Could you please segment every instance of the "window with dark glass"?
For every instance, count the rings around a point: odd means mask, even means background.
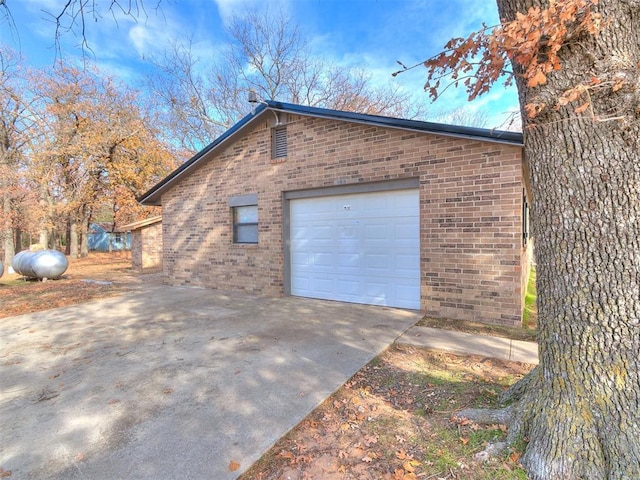
[[[234,243],[253,244],[258,243],[258,209],[257,205],[233,206],[233,239]]]

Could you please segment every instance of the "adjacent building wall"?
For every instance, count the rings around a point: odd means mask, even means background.
[[[132,232],[131,248],[132,260],[132,268],[139,271],[148,268],[156,268],[162,266],[163,241],[162,228],[162,223],[158,222],[153,224],[140,227]]]
[[[283,191],[411,178],[419,178],[421,211],[421,308],[429,316],[468,319],[514,325],[521,322],[521,212],[522,208],[521,147],[471,140],[302,116],[289,116],[287,126],[288,156],[277,161],[271,160],[271,129],[267,121],[228,147],[224,152],[202,163],[196,170],[163,194],[164,275],[167,283],[200,285],[214,288],[237,289],[264,295],[281,296],[284,292],[283,225]],[[259,244],[241,245],[232,243],[232,216],[228,201],[231,196],[258,194]]]

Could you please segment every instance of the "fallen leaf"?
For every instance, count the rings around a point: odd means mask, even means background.
[[[378,437],[375,435],[366,435],[364,438],[364,442],[366,446],[369,446],[378,442]]]
[[[232,472],[236,471],[240,468],[240,464],[237,462],[233,460],[232,459],[228,467],[228,470]]]
[[[469,442],[469,438],[461,437],[460,436],[460,440],[463,445],[467,445]]]
[[[395,455],[398,459],[403,460],[407,458],[408,458],[406,451],[402,450],[398,450]]]
[[[288,451],[282,451],[277,455],[283,458],[289,459],[293,459],[294,458],[294,454],[292,452]]]
[[[473,423],[472,421],[464,417],[453,417],[452,419],[457,425],[461,426],[465,426],[469,425]]]
[[[408,460],[403,463],[403,469],[408,472],[411,473],[415,472],[416,467],[420,466],[420,462],[416,460]]]

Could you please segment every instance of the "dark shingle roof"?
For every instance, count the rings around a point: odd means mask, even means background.
[[[268,110],[315,117],[339,120],[356,123],[435,134],[460,138],[473,139],[519,146],[523,146],[523,138],[522,133],[470,127],[458,126],[358,113],[305,106],[275,101],[262,101],[254,111],[250,113],[178,168],[144,194],[138,198],[139,202],[146,205],[160,205],[161,194],[183,175],[195,166],[210,152],[228,144],[237,133],[244,130],[265,114]]]

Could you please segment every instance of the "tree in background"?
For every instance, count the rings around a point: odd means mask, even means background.
[[[30,139],[33,112],[30,109],[30,101],[26,94],[27,74],[22,64],[22,59],[14,52],[9,49],[2,49],[0,53],[0,243],[0,248],[4,253],[3,262],[9,266],[19,242],[21,230],[28,225],[25,210],[32,198],[26,184],[22,180],[21,174],[24,173],[24,151]]]
[[[371,77],[362,70],[333,66],[312,54],[296,25],[281,13],[272,14],[268,9],[263,12],[250,12],[243,16],[234,18],[227,29],[230,43],[210,58],[197,58],[191,44],[177,43],[160,59],[153,60],[159,73],[151,77],[147,85],[159,102],[158,109],[164,113],[164,123],[171,137],[179,141],[181,146],[191,151],[197,151],[205,146],[248,113],[252,108],[247,99],[251,89],[261,98],[278,100],[312,106],[400,117],[415,118],[423,113],[422,108],[411,103],[409,94],[403,92],[398,85],[382,87],[374,86]]]
[[[105,205],[111,208],[113,224],[119,221],[129,222],[141,210],[132,207],[136,197],[176,166],[168,148],[158,141],[150,119],[143,116],[136,93],[115,84],[112,79],[101,76],[98,71],[87,68],[80,69],[71,65],[59,64],[49,72],[39,72],[33,82],[35,92],[40,102],[39,137],[32,147],[29,170],[33,182],[37,184],[43,213],[40,243],[52,246],[51,232],[64,232],[68,251],[71,256],[87,256],[89,225],[96,213],[105,209]]]
[[[464,84],[471,98],[486,92],[500,77],[517,84],[523,120],[526,172],[531,181],[533,220],[537,268],[539,366],[507,392],[505,399],[514,403],[498,411],[464,410],[457,417],[509,424],[508,442],[525,439],[529,442],[521,460],[532,480],[619,479],[640,479],[640,30],[640,0],[497,0],[502,25],[450,41],[445,51],[425,62],[428,72],[426,88],[435,98],[449,82]]]

